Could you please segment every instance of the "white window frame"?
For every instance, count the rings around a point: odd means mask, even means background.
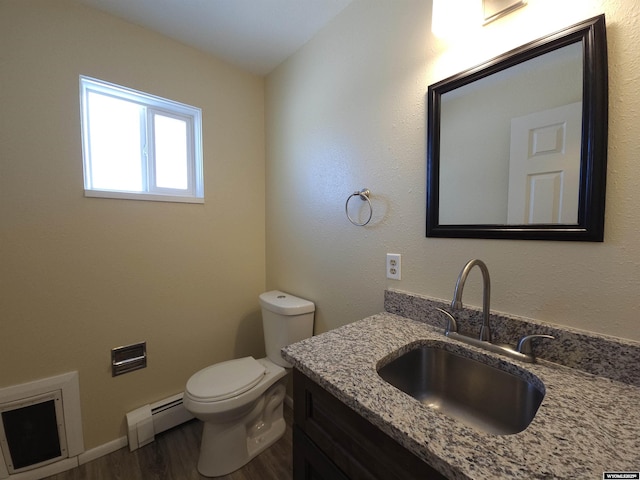
[[[192,203],[204,203],[204,193],[201,109],[191,106],[86,76],[80,76],[80,95],[82,130],[84,178],[84,194],[88,197],[95,197]],[[140,122],[143,141],[141,156],[143,186],[141,191],[128,191],[96,188],[92,185],[90,137],[89,133],[88,96],[92,92],[109,96],[144,106]],[[154,128],[153,123],[154,113],[184,121],[187,126],[187,189],[180,189],[161,188],[156,185],[155,176]]]

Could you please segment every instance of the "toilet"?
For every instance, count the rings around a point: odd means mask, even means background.
[[[313,302],[279,291],[275,290],[259,295],[259,301],[261,306],[266,354],[267,358],[255,359],[250,356],[218,363],[196,372],[187,382],[184,395],[184,407],[204,423],[198,466],[198,471],[204,476],[213,477],[226,475],[240,468],[276,441],[284,434],[286,426],[283,416],[283,402],[286,390],[286,374],[291,365],[282,358],[280,352],[282,347],[312,336],[315,306]]]

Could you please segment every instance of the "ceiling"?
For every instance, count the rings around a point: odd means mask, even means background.
[[[353,0],[78,0],[83,4],[93,7],[162,34],[206,52],[253,73],[261,75],[267,74],[301,47]]]

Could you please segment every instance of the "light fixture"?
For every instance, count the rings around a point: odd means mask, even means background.
[[[482,0],[483,6],[484,25],[485,25],[518,9],[527,5],[527,0]]]
[[[469,0],[433,0],[432,15],[432,31],[435,36],[442,39],[454,39],[458,40],[471,37],[481,26],[479,19],[481,14],[480,0],[471,1]]]

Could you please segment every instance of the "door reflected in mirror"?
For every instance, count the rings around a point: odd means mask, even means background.
[[[534,42],[429,87],[427,236],[602,241],[603,233],[607,130],[607,73],[604,17],[600,16]]]

